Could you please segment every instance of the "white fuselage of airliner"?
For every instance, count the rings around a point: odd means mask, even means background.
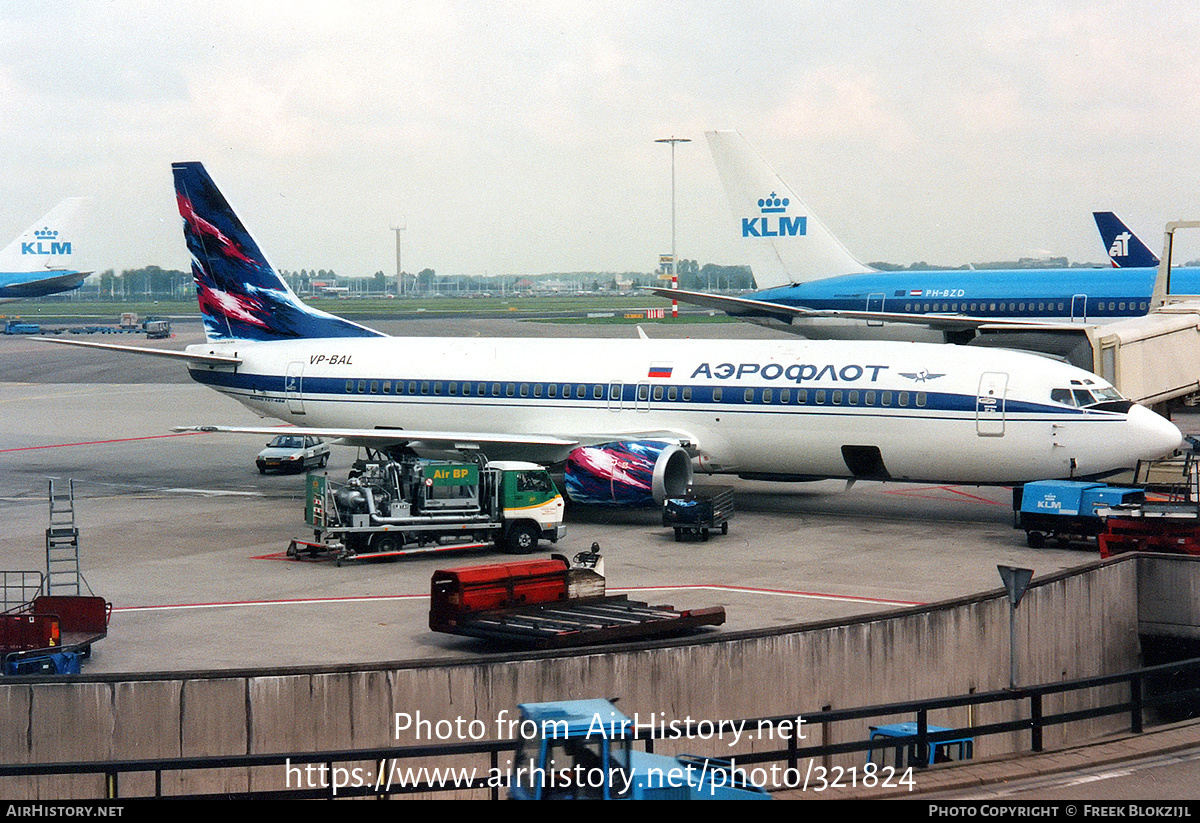
[[[1103,475],[1170,452],[1181,442],[1177,428],[1148,410],[1120,399],[1105,381],[1074,367],[1027,353],[914,343],[791,340],[767,341],[379,338],[214,342],[188,347],[188,354],[237,356],[238,365],[189,365],[193,378],[242,402],[260,414],[308,428],[363,431],[384,429],[453,432],[443,443],[478,435],[481,449],[501,454],[505,436],[537,435],[562,438],[561,444],[521,445],[521,455],[547,461],[563,459],[571,447],[608,441],[671,437],[688,446],[699,470],[779,477],[873,477],[915,481],[1009,484],[1048,478]]]

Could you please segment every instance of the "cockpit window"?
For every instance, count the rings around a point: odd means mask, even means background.
[[[1064,389],[1058,388],[1051,391],[1051,400],[1054,402],[1070,405],[1075,405],[1075,402],[1072,393],[1070,389]]]
[[[1102,387],[1088,381],[1092,388],[1090,389],[1080,388],[1077,382],[1073,388],[1056,388],[1051,390],[1051,401],[1067,405],[1085,408],[1094,407],[1101,404],[1124,401],[1125,399],[1118,391],[1111,387]]]

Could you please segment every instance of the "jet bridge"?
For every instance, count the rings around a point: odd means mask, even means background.
[[[1200,228],[1200,221],[1174,221],[1165,226],[1164,245],[1149,312],[1146,316],[1094,327],[1089,333],[1092,344],[1095,373],[1108,380],[1128,397],[1149,406],[1200,392],[1200,295],[1172,294],[1170,286],[1174,238],[1176,230]]]
[[[1200,295],[1173,294],[1170,290],[1171,257],[1175,231],[1182,228],[1200,228],[1200,221],[1179,221],[1166,224],[1164,247],[1149,313],[1144,316],[1099,325],[1083,324],[1031,329],[1027,326],[997,324],[982,329],[971,345],[1019,348],[1041,352],[1089,370],[1110,382],[1126,397],[1149,406],[1200,393]]]

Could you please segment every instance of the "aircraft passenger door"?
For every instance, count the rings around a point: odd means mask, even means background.
[[[873,293],[868,295],[866,307],[866,311],[871,312],[884,312],[885,293]],[[873,326],[883,326],[883,320],[873,320],[869,319],[866,325]]]
[[[976,413],[977,435],[995,437],[1004,436],[1005,416],[1005,397],[1008,377],[1006,373],[988,372],[981,376],[977,397]]]
[[[1087,318],[1086,312],[1087,310],[1087,294],[1076,294],[1072,296],[1071,307],[1071,322],[1086,322]]]
[[[285,394],[288,411],[295,414],[305,414],[302,397],[303,363],[298,361],[289,363],[285,378]]]

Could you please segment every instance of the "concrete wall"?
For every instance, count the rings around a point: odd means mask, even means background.
[[[0,707],[4,717],[0,748],[5,763],[164,757],[367,748],[430,742],[409,732],[395,736],[395,713],[406,713],[434,723],[481,721],[485,739],[508,736],[502,722],[520,702],[589,697],[619,697],[622,710],[643,720],[713,720],[791,714],[1000,689],[1008,686],[1009,605],[1001,591],[857,620],[715,636],[691,643],[660,643],[555,656],[532,654],[457,662],[422,661],[320,671],[314,669],[160,675],[128,678],[82,676],[54,681],[0,681]],[[1138,667],[1137,562],[1128,557],[1092,565],[1081,572],[1036,579],[1018,611],[1019,684],[1054,682]],[[0,793],[9,798],[99,797],[99,777],[0,779]],[[284,769],[276,767],[255,772],[164,778],[164,792],[283,786]],[[1011,717],[1011,709],[997,707],[930,715],[931,724],[977,725]],[[1087,737],[1122,726],[1124,719],[1084,722],[1048,733],[1047,743]],[[690,752],[735,755],[753,747],[728,748],[727,741],[687,740],[676,747]],[[977,757],[1019,748],[1016,735],[988,737],[977,744]],[[121,795],[150,793],[152,784],[149,779],[122,778]],[[832,730],[840,741],[866,738],[866,722]],[[1047,705],[1047,714],[1090,701],[1085,696]],[[820,741],[825,730],[808,728],[809,743]],[[471,736],[452,731],[448,743]],[[656,751],[672,751],[672,744],[658,744]]]
[[[1151,634],[1168,637],[1200,639],[1200,575],[1197,570],[1200,557],[1181,557],[1168,560],[1146,558],[1139,564],[1138,586],[1139,619],[1142,634]]]

